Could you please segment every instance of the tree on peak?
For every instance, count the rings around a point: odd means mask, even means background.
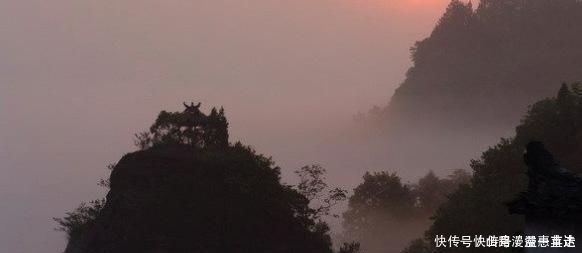
[[[445,12],[438,22],[433,32],[433,36],[436,35],[440,35],[444,30],[448,31],[448,35],[458,32],[462,30],[467,30],[471,22],[474,13],[473,11],[472,2],[465,3],[459,0],[452,0],[448,6]]]
[[[194,103],[188,104],[184,103],[185,109],[181,112],[171,112],[161,111],[158,116],[154,124],[150,127],[149,132],[144,132],[137,134],[135,143],[141,150],[156,146],[165,145],[185,145],[197,148],[220,147],[225,147],[229,145],[228,123],[223,108],[218,109],[212,108],[210,114],[207,115],[200,111],[201,102],[194,106]]]
[[[212,108],[208,115],[200,111],[200,106],[192,103],[181,112],[161,112],[148,132],[138,134],[136,143],[142,149],[125,155],[112,167],[111,176],[106,180],[102,180],[109,190],[106,199],[87,203],[55,220],[69,238],[65,253],[115,253],[138,252],[145,253],[168,252],[176,253],[189,252],[228,253],[232,252],[249,253],[296,253],[333,253],[329,228],[322,217],[330,215],[330,208],[346,197],[346,192],[340,189],[330,189],[325,181],[324,170],[320,165],[304,166],[299,173],[301,183],[296,187],[281,183],[280,168],[268,157],[257,153],[254,149],[239,142],[228,144],[228,123],[223,109]],[[341,248],[340,252],[358,253],[358,243],[350,243]]]
[[[572,110],[575,105],[575,100],[574,95],[566,83],[563,83],[560,88],[557,95],[556,100],[560,113],[568,113]],[[569,116],[571,115],[567,115],[565,116]]]
[[[578,24],[582,23],[582,2],[575,0],[481,0],[477,8],[463,0],[452,0],[430,35],[416,43],[411,49],[412,66],[408,71],[404,81],[396,90],[380,117],[392,132],[417,128],[428,131],[443,129],[462,135],[477,128],[495,135],[506,132],[518,123],[527,106],[538,100],[555,94],[555,80],[569,81],[582,80],[582,75],[580,71],[582,50],[579,46],[582,42]]]

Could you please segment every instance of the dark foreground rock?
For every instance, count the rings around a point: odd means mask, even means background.
[[[525,248],[524,253],[542,253],[581,252],[576,246],[575,238],[582,238],[582,178],[561,167],[551,154],[541,142],[532,142],[527,145],[527,151],[523,158],[528,167],[529,186],[526,192],[522,192],[516,199],[508,203],[509,213],[525,216],[526,224],[522,231],[524,236],[531,236],[552,238],[557,236],[565,242],[560,241],[559,247],[543,247]],[[554,243],[554,238],[549,240]],[[566,243],[567,239],[572,242]]]
[[[330,252],[330,241],[325,228],[317,225],[309,216],[308,201],[300,194],[288,187],[280,184],[278,168],[274,167],[270,160],[241,145],[236,145],[214,150],[179,147],[158,147],[125,155],[112,172],[107,202],[92,226],[79,236],[70,240],[65,253],[92,253],[165,252],[243,252],[264,253]]]

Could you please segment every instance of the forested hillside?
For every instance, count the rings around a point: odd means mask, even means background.
[[[582,161],[580,154],[582,150],[582,95],[578,86],[571,87],[563,85],[556,97],[545,99],[534,104],[516,129],[514,138],[501,140],[497,145],[485,151],[479,160],[472,161],[473,177],[469,184],[463,186],[449,196],[449,200],[444,203],[435,213],[433,223],[426,233],[425,241],[417,240],[405,253],[452,252],[511,252],[511,249],[499,248],[495,249],[455,248],[441,248],[433,249],[435,235],[512,235],[522,233],[524,224],[523,216],[509,214],[507,203],[515,198],[519,192],[526,190],[528,180],[526,174],[526,167],[523,154],[526,144],[531,141],[542,141],[563,167],[574,173],[582,173]]]
[[[423,127],[466,131],[484,130],[489,131],[509,129],[517,123],[529,104],[553,94],[558,88],[560,83],[582,80],[582,27],[582,2],[575,0],[482,0],[478,6],[458,0],[453,0],[429,37],[416,43],[411,49],[412,66],[409,70],[404,81],[396,91],[386,109],[374,113],[384,120],[390,128],[413,128]]]

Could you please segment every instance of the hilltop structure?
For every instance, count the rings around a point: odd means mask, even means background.
[[[138,135],[138,143],[141,150],[124,155],[111,171],[109,191],[105,200],[91,209],[79,209],[58,220],[69,238],[65,253],[242,253],[332,253],[331,241],[326,224],[314,218],[315,210],[309,207],[309,200],[298,191],[280,182],[280,170],[271,159],[256,153],[253,149],[238,142],[231,145],[228,140],[227,120],[222,109],[214,109],[207,115],[200,111],[200,104],[191,103],[181,112],[161,112],[149,131]]]
[[[224,147],[228,146],[228,122],[225,116],[223,108],[218,109],[212,108],[210,114],[206,115],[200,110],[201,102],[194,106],[194,102],[189,104],[183,103],[185,109],[181,112],[173,112],[161,111],[158,116],[155,122],[150,128],[148,132],[141,133],[137,135],[136,145],[142,149],[146,149],[155,146],[165,146],[186,145],[197,148],[220,147]]]

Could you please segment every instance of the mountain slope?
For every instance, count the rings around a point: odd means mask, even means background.
[[[472,5],[453,0],[429,37],[417,43],[410,51],[414,65],[409,69],[406,79],[396,91],[383,115],[391,128],[429,126],[434,129],[440,127],[453,130],[476,129],[492,132],[509,129],[518,122],[519,118],[526,110],[528,105],[557,91],[561,82],[582,81],[582,17],[582,3],[575,0],[522,0],[483,0],[474,11]]]

